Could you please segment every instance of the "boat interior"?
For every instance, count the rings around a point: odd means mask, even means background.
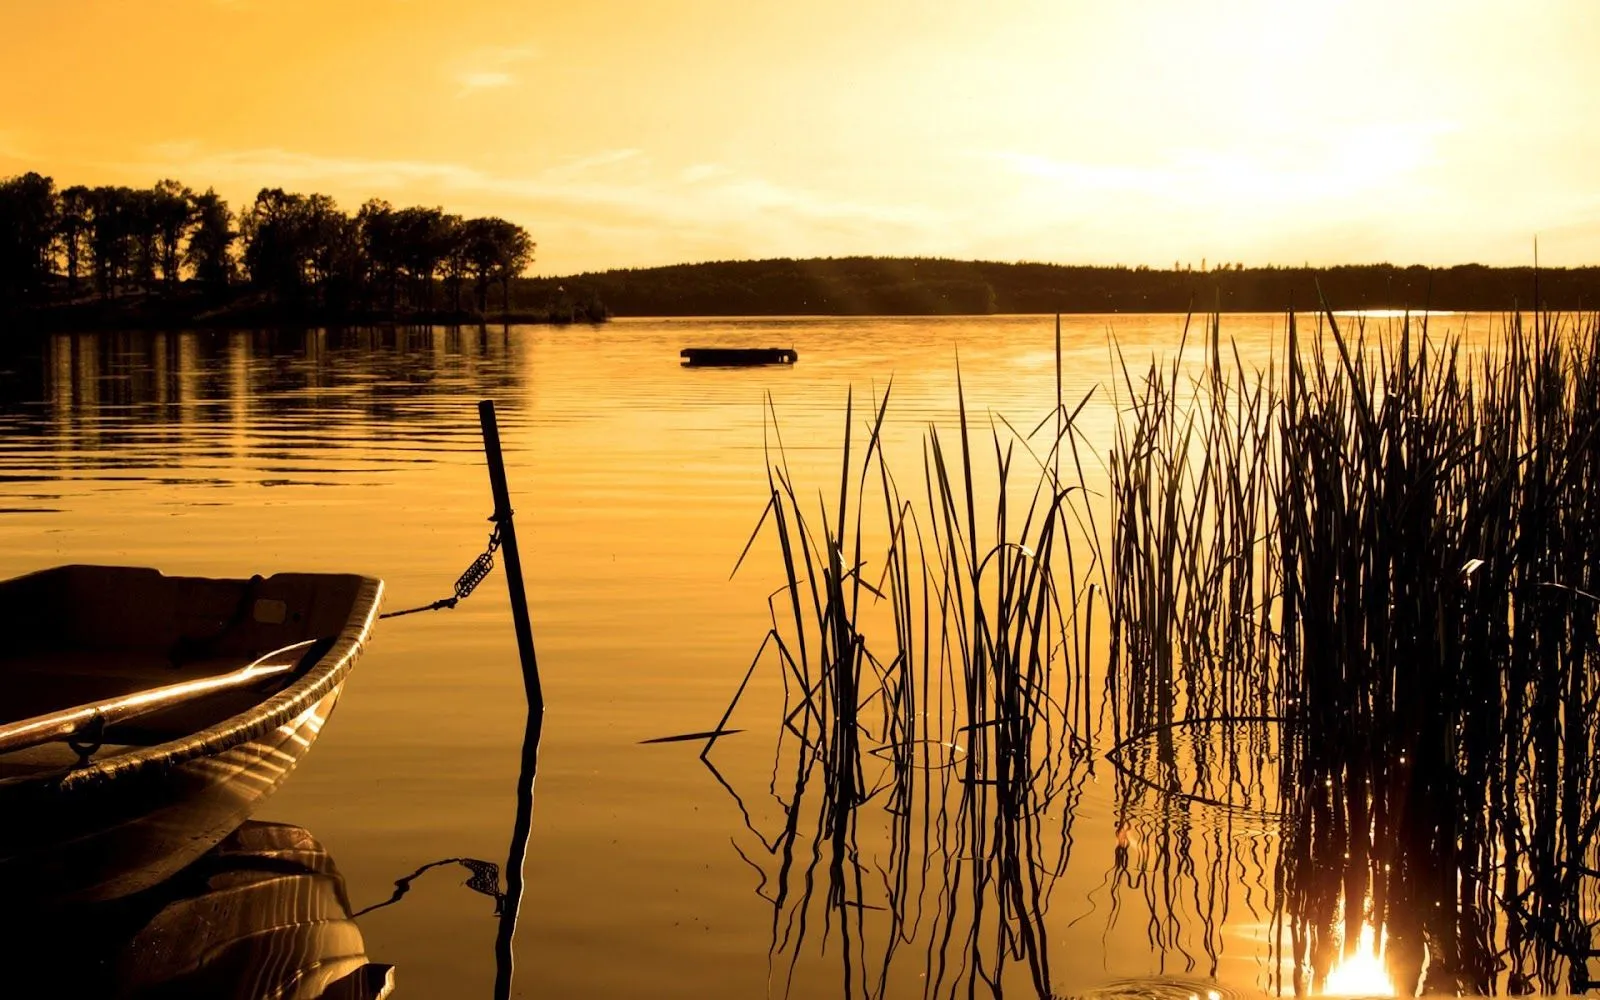
[[[269,653],[306,640],[332,639],[347,627],[364,581],[360,576],[341,574],[279,574],[268,578],[224,579],[166,576],[153,569],[66,565],[0,583],[0,726],[159,687],[230,673]],[[245,686],[208,694],[105,728],[97,741],[96,758],[185,736],[245,711],[311,668],[332,643],[319,642],[287,654],[296,667]],[[81,762],[80,750],[58,742],[0,753],[0,779]]]

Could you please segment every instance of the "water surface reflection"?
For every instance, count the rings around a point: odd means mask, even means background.
[[[970,411],[986,426],[991,411],[1030,425],[1054,403],[1053,328],[1045,317],[938,320],[624,321],[605,328],[118,334],[51,338],[0,356],[0,576],[75,561],[154,565],[172,572],[228,576],[280,569],[361,571],[386,579],[394,608],[435,600],[481,548],[489,506],[473,403],[493,396],[501,414],[549,705],[525,890],[515,941],[519,988],[557,995],[689,997],[838,994],[842,982],[887,996],[990,992],[993,980],[1015,995],[1224,995],[1293,988],[1288,927],[1273,906],[1281,830],[1274,778],[1185,734],[1123,750],[1124,774],[1102,760],[1061,754],[1052,796],[1010,801],[949,765],[909,774],[869,740],[835,760],[793,737],[776,753],[761,719],[781,713],[785,690],[774,671],[752,679],[735,736],[712,753],[724,789],[683,745],[639,747],[643,739],[703,730],[719,716],[769,621],[770,577],[728,577],[767,495],[762,429],[770,395],[798,483],[836,486],[846,386],[861,400],[894,380],[885,444],[897,469],[920,470],[926,427],[953,421],[956,348]],[[378,630],[333,724],[275,803],[336,850],[353,899],[388,900],[398,879],[439,858],[503,859],[514,816],[524,703],[503,584],[494,577],[457,611],[390,621]],[[454,865],[417,878],[402,901],[362,916],[361,934],[373,956],[401,956],[405,989],[420,995],[493,995],[499,922],[489,899],[461,885],[473,875]],[[1132,358],[1173,347],[1181,317],[1072,317],[1064,330],[1066,396],[1075,401],[1106,380],[1110,328]],[[682,370],[676,353],[686,343],[794,342],[803,360],[780,370]],[[1268,360],[1278,317],[1228,317],[1248,362]],[[1091,440],[1107,441],[1114,401],[1096,394],[1081,415]],[[775,565],[774,551],[754,551],[751,565]]]
[[[38,920],[14,920],[0,944],[6,960],[8,988],[49,996],[140,997],[154,996],[302,1000],[358,1000],[388,996],[395,983],[393,967],[369,961],[362,933],[354,920],[345,882],[324,847],[303,827],[252,820],[183,871],[162,883],[128,898],[50,913]]]
[[[112,483],[142,480],[164,485],[225,484],[249,475],[264,486],[333,485],[388,464],[425,461],[431,452],[471,450],[476,442],[455,433],[439,434],[439,407],[459,391],[502,396],[514,412],[521,382],[504,329],[378,329],[245,332],[132,333],[54,336],[7,355],[0,383],[0,409],[10,441],[0,458],[0,473],[16,481],[49,482],[55,478]]]

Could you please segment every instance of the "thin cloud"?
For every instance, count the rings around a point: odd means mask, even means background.
[[[1019,177],[1086,194],[1138,194],[1198,207],[1237,204],[1295,206],[1360,196],[1368,198],[1404,183],[1414,197],[1416,177],[1438,162],[1437,141],[1453,129],[1442,123],[1381,123],[1340,128],[1334,127],[1299,136],[1279,136],[1255,146],[1216,148],[1197,146],[1176,149],[1148,162],[1086,163],[1013,150],[984,151],[977,154]]]
[[[689,166],[680,171],[679,177],[684,183],[693,184],[726,177],[733,173],[728,168],[720,164],[712,163],[702,163]]]
[[[641,150],[636,148],[626,147],[573,157],[557,166],[545,169],[541,175],[546,181],[572,180],[587,174],[603,172],[610,168],[628,164],[648,170],[649,165]]]
[[[483,47],[473,51],[464,58],[453,63],[447,71],[458,85],[457,97],[465,97],[488,91],[507,88],[520,81],[514,69],[538,56],[537,48],[530,45]]]
[[[1174,182],[1170,171],[1130,165],[1110,164],[1095,164],[1060,160],[1040,155],[1016,151],[992,151],[979,154],[1022,176],[1061,183],[1094,191],[1121,191],[1156,192],[1167,188]]]
[[[33,158],[27,150],[19,134],[12,130],[0,129],[0,159],[28,160]]]
[[[472,71],[463,74],[458,78],[462,88],[459,95],[463,96],[477,91],[507,87],[511,85],[516,79],[512,74],[501,71]]]

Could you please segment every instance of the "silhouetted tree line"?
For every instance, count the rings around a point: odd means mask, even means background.
[[[1552,269],[1494,268],[1473,264],[1444,268],[1382,264],[1329,267],[1246,267],[1236,264],[1200,268],[1099,267],[929,259],[855,258],[722,262],[602,272],[557,279],[529,279],[530,296],[559,283],[571,294],[598,296],[616,315],[914,315],[1083,312],[1280,311],[1289,308],[1316,310],[1322,298],[1338,309],[1421,308],[1492,311],[1535,306],[1557,309],[1600,309],[1600,268]]]
[[[183,296],[215,303],[253,293],[283,313],[329,316],[388,314],[487,313],[495,289],[503,311],[512,308],[512,283],[534,260],[535,243],[524,229],[501,218],[466,218],[429,207],[396,208],[383,200],[369,200],[354,215],[342,211],[329,196],[264,189],[237,214],[211,189],[199,195],[175,180],[162,180],[149,189],[74,186],[58,191],[50,178],[32,172],[0,181],[0,309],[13,312],[136,296],[158,300]],[[550,304],[587,321],[605,318],[599,302],[552,295]]]

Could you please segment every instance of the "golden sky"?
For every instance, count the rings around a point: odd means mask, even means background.
[[[263,185],[329,193],[351,210],[367,197],[511,218],[539,241],[538,274],[728,258],[881,254],[1169,266],[1175,261],[1531,263],[1535,237],[1543,264],[1600,264],[1600,0],[1351,0],[567,0],[0,0],[0,175],[38,169],[63,183],[150,183],[164,176],[219,190],[237,207]]]

